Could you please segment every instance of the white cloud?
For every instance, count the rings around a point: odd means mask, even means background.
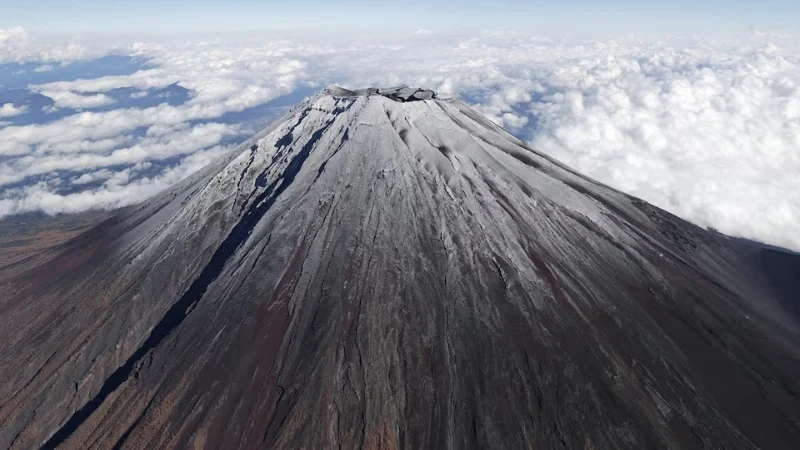
[[[150,135],[137,139],[130,136],[122,136],[93,141],[70,140],[66,146],[57,145],[53,148],[38,147],[37,154],[22,156],[0,164],[0,187],[20,182],[28,178],[60,171],[83,171],[88,169],[127,165],[149,161],[160,160],[193,153],[217,145],[224,137],[234,135],[236,131],[236,126],[214,123],[206,123],[190,127],[186,126],[177,128],[167,133],[154,136]],[[133,142],[133,145],[116,148],[125,142]]]
[[[112,209],[126,206],[140,202],[183,179],[223,154],[226,149],[221,147],[215,147],[191,155],[183,159],[181,163],[162,172],[156,178],[144,177],[128,182],[125,171],[114,173],[102,187],[68,194],[55,193],[50,186],[43,182],[8,192],[0,199],[0,217],[26,212],[39,211],[49,214],[74,213],[94,209]]]
[[[24,113],[27,111],[27,107],[23,106],[16,106],[12,103],[5,103],[0,106],[0,118],[4,118],[16,116]]]
[[[77,177],[73,177],[69,182],[73,185],[82,185],[92,183],[101,180],[106,180],[111,178],[115,173],[107,169],[102,169],[97,171],[85,173]]]
[[[54,106],[60,108],[83,109],[95,108],[108,105],[114,103],[113,99],[105,94],[85,95],[81,95],[68,91],[52,91],[42,90],[39,93],[50,98],[54,101]]]
[[[31,39],[29,32],[20,26],[6,29],[0,28],[0,63],[19,62],[69,62],[100,55],[106,52],[102,49],[90,49],[85,46],[72,42],[55,44],[36,39]],[[37,70],[47,66],[40,66]]]
[[[800,248],[800,235],[796,227],[800,212],[800,99],[795,84],[800,77],[800,67],[777,48],[768,46],[733,54],[706,53],[700,56],[667,48],[653,47],[590,62],[577,62],[548,77],[548,95],[528,108],[539,122],[531,143],[585,173],[703,226],[713,227],[725,233],[750,237],[796,249]]]
[[[141,90],[154,89],[160,89],[181,81],[181,75],[176,71],[172,72],[161,69],[149,69],[138,71],[129,75],[108,76],[92,79],[81,79],[70,81],[55,82],[34,86],[33,89],[37,91],[62,92],[72,92],[78,94],[105,92],[115,89],[130,87]]]

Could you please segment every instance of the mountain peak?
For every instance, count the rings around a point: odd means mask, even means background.
[[[420,88],[413,88],[405,86],[385,88],[377,88],[373,87],[354,90],[350,90],[337,86],[327,88],[325,92],[336,97],[352,97],[377,95],[385,97],[398,102],[406,102],[426,100],[437,98],[437,93],[432,90]]]
[[[587,178],[533,150],[459,100],[438,98],[433,91],[409,88],[347,90],[334,86],[308,100],[224,157],[143,204],[128,209],[65,245],[52,259],[0,285],[0,448],[60,447],[175,448],[623,448],[793,448],[800,439],[800,330],[747,259],[750,249]]]

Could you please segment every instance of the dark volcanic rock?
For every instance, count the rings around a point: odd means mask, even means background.
[[[313,97],[231,154],[145,204],[128,209],[61,246],[56,257],[0,283],[0,447],[131,448],[693,448],[796,448],[800,442],[800,355],[797,317],[785,310],[793,285],[787,280],[774,289],[752,247],[694,226],[665,212],[581,176],[529,148],[457,100],[440,99],[431,91],[404,88],[352,91],[335,88]]]

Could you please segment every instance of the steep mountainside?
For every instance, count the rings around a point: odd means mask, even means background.
[[[588,179],[530,149],[462,103],[424,90],[367,90],[355,92],[334,88],[312,97],[225,158],[142,205],[127,209],[61,246],[58,255],[38,267],[0,280],[0,447],[131,448],[797,448],[800,443],[800,327],[781,303],[792,294],[770,288],[770,280],[758,269],[754,247],[699,228],[654,207]]]

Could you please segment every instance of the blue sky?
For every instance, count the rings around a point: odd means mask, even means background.
[[[0,0],[0,27],[22,26],[33,31],[106,32],[113,31],[147,33],[225,31],[261,29],[345,28],[462,27],[482,27],[495,28],[507,26],[527,30],[540,29],[546,32],[583,33],[587,32],[696,34],[751,28],[775,31],[794,31],[800,22],[800,2],[793,0],[702,0],[644,1],[622,0],[593,1],[583,0],[542,1],[502,0],[489,1],[461,0],[372,2],[360,0],[331,1],[299,0],[258,1],[254,0],[212,1],[160,0],[119,1],[97,0]]]

